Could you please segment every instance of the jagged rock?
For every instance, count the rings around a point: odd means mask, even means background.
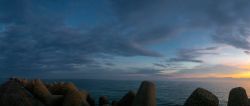
[[[132,106],[156,106],[156,88],[154,83],[147,81],[143,81],[141,84],[139,89],[136,95]]]
[[[67,93],[65,96],[65,98],[62,106],[90,106],[87,101],[87,97],[88,93],[84,91],[81,92],[76,90],[77,91],[72,91]]]
[[[118,103],[119,106],[132,106],[134,99],[136,95],[133,91],[129,91]]]
[[[107,96],[101,96],[99,99],[99,106],[109,106],[109,101]]]
[[[8,81],[4,84],[1,86],[0,91],[0,106],[46,106],[40,102],[40,101],[33,97],[33,95],[22,86],[18,83],[13,80],[9,80],[11,81]]]
[[[186,101],[184,105],[185,106],[217,106],[219,105],[219,101],[217,97],[213,94],[207,90],[202,88],[197,88],[189,97]]]
[[[233,88],[230,92],[228,102],[228,106],[250,106],[249,102],[248,104],[248,99],[245,89],[241,87],[236,87],[238,88]]]
[[[76,86],[72,83],[64,83],[60,82],[62,83],[57,83],[49,85],[47,85],[48,88],[51,93],[57,95],[65,95],[69,92],[75,91],[78,90]]]

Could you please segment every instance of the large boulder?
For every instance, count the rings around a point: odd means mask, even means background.
[[[55,95],[65,95],[69,92],[75,91],[78,90],[76,86],[72,83],[56,83],[54,84],[48,84],[47,86],[50,92]]]
[[[61,95],[52,95],[41,80],[33,80],[29,82],[26,87],[33,95],[45,104],[49,106],[61,105],[60,104],[60,103],[63,98],[63,96]]]
[[[88,93],[84,91],[80,91],[76,90],[77,91],[72,91],[67,93],[65,96],[64,101],[62,106],[90,106],[88,102],[87,103],[87,99]]]
[[[156,87],[154,83],[147,81],[143,81],[141,84],[139,89],[136,95],[132,106],[156,106]]]
[[[207,90],[202,88],[197,88],[189,97],[186,101],[184,105],[185,106],[217,106],[219,105],[219,101],[217,97],[213,94]]]
[[[248,101],[248,97],[244,88],[240,87],[236,87],[238,88],[233,88],[230,92],[228,102],[228,106],[250,106],[249,102]]]
[[[13,80],[9,80],[11,81],[8,81],[2,85],[1,84],[0,91],[0,106],[46,106],[42,103],[37,99],[27,90],[17,82]]]
[[[132,106],[134,99],[136,95],[133,91],[129,91],[118,103],[118,106]]]
[[[109,101],[107,96],[101,96],[99,99],[99,106],[109,106]]]

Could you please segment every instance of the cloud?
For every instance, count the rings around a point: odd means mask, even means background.
[[[167,66],[163,64],[157,63],[153,63],[153,65],[163,68],[166,68]]]
[[[138,43],[134,36],[128,36],[126,29],[119,28],[119,24],[111,25],[98,25],[92,28],[80,27],[72,27],[69,25],[65,24],[66,16],[59,11],[52,11],[50,5],[46,5],[52,3],[48,1],[41,2],[41,4],[35,1],[27,1],[21,2],[18,0],[11,1],[7,0],[2,0],[0,6],[0,22],[4,27],[0,34],[0,51],[1,49],[0,58],[0,70],[12,71],[19,70],[25,70],[29,71],[34,70],[44,71],[69,70],[81,70],[75,66],[84,65],[88,66],[90,65],[101,66],[102,63],[96,61],[106,55],[115,56],[122,56],[126,57],[135,56],[141,56],[158,57],[163,56],[159,53],[148,49],[142,43]],[[65,7],[60,5],[57,7],[63,9],[70,6]]]
[[[212,74],[210,73],[215,74],[232,74],[239,73],[239,71],[245,71],[245,69],[242,69],[237,67],[225,65],[219,64],[215,65],[211,65],[205,64],[207,65],[201,65],[188,69],[183,69],[178,71],[177,73],[180,74],[191,74],[189,75],[196,74]]]
[[[104,64],[100,60],[117,56],[128,57],[137,56],[162,57],[162,54],[149,48],[153,44],[165,41],[188,30],[196,31],[199,29],[205,29],[212,33],[211,38],[217,43],[227,44],[240,49],[249,50],[250,48],[248,39],[249,35],[249,29],[250,15],[248,11],[250,8],[250,1],[244,0],[208,0],[204,1],[198,0],[190,0],[186,1],[176,0],[157,1],[149,0],[112,0],[99,3],[100,2],[87,3],[87,1],[40,1],[0,0],[0,7],[0,70],[17,72],[16,70],[25,70],[37,72],[46,71],[55,71],[68,70],[75,71],[88,69],[87,66],[94,66],[104,70],[109,70],[103,67]],[[170,58],[170,61],[179,62],[181,61],[188,62],[202,63],[199,57],[203,55],[214,55],[214,53],[206,52],[215,48],[207,48],[203,49],[186,49],[180,50],[175,58]],[[76,22],[70,22],[78,19],[80,19]],[[81,25],[73,25],[77,23]]]
[[[177,56],[178,57],[171,58],[170,57],[169,62],[190,62],[199,63],[203,63],[203,61],[198,59],[200,57],[204,55],[217,55],[217,53],[212,52],[218,48],[216,47],[208,47],[206,48],[190,49],[182,49],[178,51]]]
[[[245,54],[250,55],[250,51],[244,51]]]
[[[203,29],[209,30],[212,39],[217,43],[225,44],[230,45],[237,48],[248,50],[250,49],[250,45],[247,39],[249,36],[249,29],[250,15],[247,13],[250,8],[250,1],[244,0],[208,0],[204,1],[194,0],[185,1],[177,0],[157,1],[145,0],[136,0],[138,1],[130,0],[112,0],[112,4],[114,8],[115,12],[119,18],[121,20],[128,24],[127,26],[132,26],[137,29],[145,29],[145,32],[149,31],[154,30],[154,26],[162,26],[162,28],[156,28],[161,30],[160,31],[159,37],[154,37],[159,39],[172,36],[178,34],[177,32],[183,31],[184,29],[188,30],[192,30]],[[151,39],[152,36],[143,35],[143,39]]]

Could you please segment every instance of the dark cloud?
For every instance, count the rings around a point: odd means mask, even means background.
[[[17,72],[16,70],[34,70],[34,72],[40,71],[45,71],[72,70],[76,71],[88,69],[87,66],[97,67],[104,70],[108,70],[103,67],[99,60],[117,56],[129,57],[134,56],[162,57],[163,55],[155,51],[149,49],[148,45],[164,41],[186,30],[196,31],[198,29],[205,29],[212,33],[211,37],[215,42],[230,45],[241,49],[250,50],[248,38],[249,36],[250,14],[248,13],[250,8],[250,1],[246,0],[190,0],[186,1],[180,0],[161,0],[157,1],[149,0],[114,0],[106,1],[100,6],[95,6],[91,4],[99,4],[99,2],[87,3],[79,1],[53,1],[1,0],[0,5],[0,70]],[[171,58],[170,61],[181,61],[201,63],[202,61],[198,59],[200,56],[213,53],[203,52],[216,48],[208,48],[204,49],[184,49],[179,51],[176,58]],[[69,25],[70,18],[79,16],[83,20],[76,23],[85,24],[80,26]],[[92,6],[88,11],[84,4]],[[81,11],[80,13],[74,16],[75,10]],[[105,22],[98,22],[103,19]],[[111,16],[105,16],[106,13]],[[103,10],[110,10],[109,12]],[[100,8],[104,7],[108,9]],[[88,14],[83,13],[88,12]]]
[[[138,1],[130,0],[113,0],[112,3],[115,8],[115,12],[117,13],[121,20],[126,22],[127,24],[139,29],[141,28],[147,30],[145,32],[153,30],[154,26],[162,26],[162,28],[156,28],[160,30],[161,34],[158,35],[162,37],[155,37],[158,38],[162,38],[171,36],[177,34],[172,32],[178,32],[183,30],[181,29],[196,30],[197,28],[201,29],[203,28],[207,30],[210,30],[212,39],[216,42],[219,43],[230,45],[234,47],[247,50],[250,49],[250,45],[247,39],[249,35],[249,29],[250,15],[247,13],[250,8],[250,1],[244,0],[204,0],[206,1],[194,0],[183,1],[181,0],[166,0],[168,1],[161,0],[157,1],[147,0],[136,0]],[[145,39],[152,37],[151,35],[147,36],[143,35]]]
[[[169,61],[172,62],[192,62],[199,63],[203,63],[203,61],[198,59],[200,57],[204,55],[217,55],[217,53],[215,53],[212,51],[217,49],[217,47],[207,47],[209,48],[205,48],[191,49],[182,49],[178,51],[177,55],[178,56],[174,58],[170,58]]]
[[[135,71],[132,72],[136,72],[131,74],[135,74],[148,75],[153,75],[160,74],[162,70],[149,68],[130,68]]]
[[[163,68],[166,68],[167,66],[163,64],[157,63],[153,63],[153,65]]]
[[[250,51],[244,51],[245,54],[250,55]]]
[[[0,70],[12,71],[19,70],[37,70],[41,71],[70,70],[80,70],[75,66],[83,65],[96,67],[101,64],[96,60],[101,59],[107,55],[114,56],[147,56],[158,57],[163,55],[147,49],[144,45],[137,43],[133,36],[126,36],[129,34],[122,34],[127,32],[120,28],[118,24],[106,25],[97,25],[96,27],[92,28],[71,27],[65,23],[66,17],[59,11],[54,12],[48,4],[52,3],[54,2],[47,1],[39,3],[34,1],[24,1],[22,2],[18,0],[11,1],[7,0],[2,0],[0,6],[0,23],[3,24],[4,30],[1,30],[0,39],[0,51],[1,49],[0,58]],[[65,5],[66,7],[57,6],[64,9],[69,6]]]

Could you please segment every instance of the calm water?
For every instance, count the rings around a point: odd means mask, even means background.
[[[195,88],[200,87],[207,89],[213,93],[219,98],[221,106],[226,106],[226,104],[229,92],[231,88],[241,86],[245,88],[248,92],[248,95],[250,95],[250,80],[235,80],[229,79],[231,80],[214,80],[186,81],[181,80],[177,81],[178,80],[164,81],[156,81],[157,87],[157,99],[158,105],[156,106],[181,106]],[[125,81],[103,80],[89,80],[83,79],[85,80],[44,80],[47,82],[61,81],[68,82],[72,82],[76,84],[79,89],[83,89],[86,90],[91,93],[91,94],[96,100],[97,101],[99,96],[105,95],[109,97],[110,100],[119,100],[124,94],[128,92],[128,90],[132,90],[136,91],[140,85],[140,81]]]

